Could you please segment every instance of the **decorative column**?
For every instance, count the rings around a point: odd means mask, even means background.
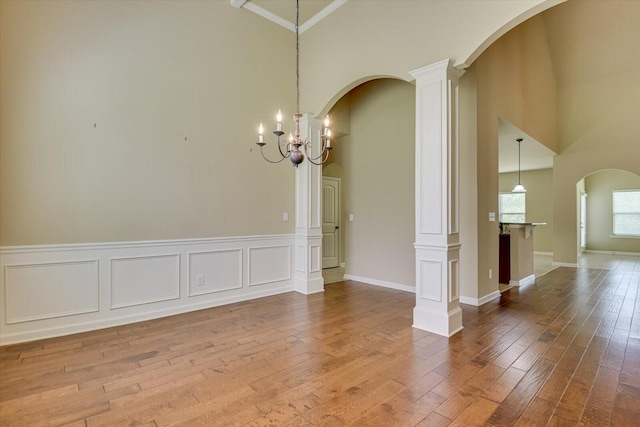
[[[295,257],[294,287],[297,292],[310,294],[324,291],[324,280],[322,276],[322,235],[321,200],[322,166],[314,165],[306,159],[296,168],[295,192],[296,214]],[[304,114],[300,121],[301,139],[308,138],[311,142],[311,156],[316,157],[322,149],[321,133],[322,122],[308,114]]]
[[[462,314],[459,304],[459,249],[459,163],[458,80],[463,72],[454,69],[450,60],[444,60],[411,72],[416,81],[416,158],[415,174],[416,240],[414,245],[416,253],[416,303],[413,323],[414,327],[445,336],[451,336],[462,330]]]

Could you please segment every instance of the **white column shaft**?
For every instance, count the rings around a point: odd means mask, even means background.
[[[458,80],[462,73],[454,69],[448,59],[411,72],[416,81],[416,168],[415,172],[416,208],[416,306],[414,310],[414,327],[450,337],[462,329],[462,318],[459,303],[459,169]]]
[[[296,208],[296,235],[294,287],[296,291],[306,294],[324,292],[324,281],[322,275],[322,236],[321,199],[322,167],[311,163],[306,159],[297,167],[296,174],[295,196]],[[301,139],[308,138],[312,143],[312,149],[310,153],[312,157],[317,156],[322,146],[321,135],[322,122],[308,114],[304,114],[300,122]]]

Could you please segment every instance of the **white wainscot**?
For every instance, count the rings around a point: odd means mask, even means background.
[[[0,345],[15,343],[99,329],[187,312],[287,292],[293,290],[293,250],[295,239],[293,235],[272,235],[240,237],[138,242],[0,247]]]

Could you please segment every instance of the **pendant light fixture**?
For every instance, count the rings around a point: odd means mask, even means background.
[[[279,150],[280,158],[276,160],[271,160],[264,155],[263,148],[266,144],[264,140],[264,128],[261,122],[258,129],[258,140],[257,144],[260,148],[260,152],[263,158],[270,163],[278,163],[289,157],[295,168],[305,160],[305,154],[309,162],[315,165],[321,165],[327,161],[331,148],[331,131],[329,127],[329,116],[325,118],[321,137],[322,149],[319,155],[315,157],[309,156],[312,146],[311,142],[308,138],[302,139],[300,135],[300,120],[302,116],[299,110],[300,98],[299,79],[299,0],[296,0],[296,20],[295,24],[296,46],[296,114],[293,115],[294,123],[294,132],[286,139],[281,138],[284,134],[282,127],[282,112],[279,110],[276,117],[276,130],[272,132],[277,136],[277,145]]]
[[[523,193],[527,191],[523,185],[521,183],[521,167],[520,163],[521,159],[521,143],[523,140],[521,137],[516,140],[518,144],[518,184],[513,188],[512,192],[515,193]]]

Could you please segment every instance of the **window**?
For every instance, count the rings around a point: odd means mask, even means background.
[[[640,236],[640,190],[613,190],[613,234],[620,236]]]
[[[509,223],[524,223],[526,218],[525,199],[526,193],[499,193],[499,221]]]

